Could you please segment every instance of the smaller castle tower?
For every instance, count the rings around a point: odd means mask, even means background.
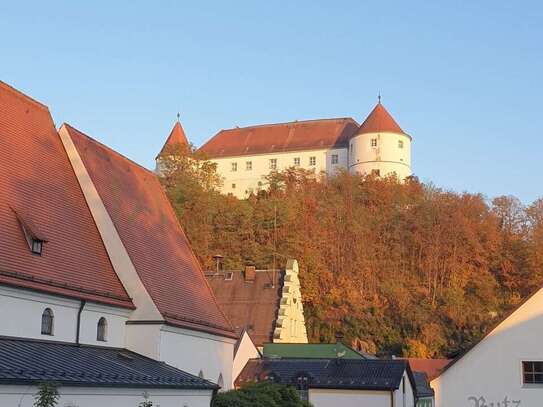
[[[155,159],[156,165],[155,172],[159,175],[161,172],[161,162],[164,158],[168,157],[172,157],[181,155],[184,151],[183,150],[190,148],[190,145],[183,128],[179,120],[179,114],[178,119],[174,125],[171,131],[169,136],[166,141],[161,150],[158,154]]]
[[[411,175],[411,136],[405,133],[383,106],[379,97],[378,103],[349,141],[349,169],[352,173],[369,174],[384,176],[395,173],[400,181]]]

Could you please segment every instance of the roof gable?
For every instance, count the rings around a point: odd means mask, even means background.
[[[48,108],[5,84],[0,81],[0,283],[113,305],[132,308],[132,303],[113,269],[67,156],[55,128]],[[31,231],[31,235],[45,241],[41,257],[31,254],[25,236],[24,227]]]
[[[271,124],[222,130],[202,146],[199,150],[211,158],[278,153],[294,151],[335,148],[346,148],[349,139],[355,132],[359,124],[351,118],[338,118],[336,119],[326,119],[291,122],[287,123]]]
[[[166,322],[172,325],[232,337],[236,337],[228,321],[220,309],[206,280],[195,256],[156,175],[82,133],[69,125],[65,125],[86,169],[118,232],[138,275]]]

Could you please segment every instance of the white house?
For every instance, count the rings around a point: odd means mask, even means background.
[[[452,362],[435,378],[430,382],[435,392],[436,407],[534,407],[542,405],[543,395],[543,350],[540,339],[543,334],[543,289],[540,289],[513,312],[499,323],[479,342]]]
[[[331,175],[341,168],[356,173],[383,176],[394,174],[401,180],[411,175],[411,136],[404,132],[381,103],[380,98],[378,103],[361,125],[351,118],[340,118],[298,121],[286,123],[269,124],[222,130],[198,149],[216,164],[218,173],[223,179],[222,192],[241,198],[266,187],[266,177],[273,171],[294,167]],[[160,169],[160,157],[180,144],[188,144],[187,138],[179,122],[177,122],[157,158],[157,169]]]
[[[0,357],[0,405],[32,406],[36,384],[45,380],[60,383],[61,405],[108,405],[103,400],[115,400],[115,406],[133,405],[145,392],[160,406],[208,406],[214,390],[231,388],[233,356],[237,335],[218,305],[211,290],[155,174],[138,165],[66,124],[57,131],[47,107],[0,81],[0,353],[10,357]],[[113,374],[90,366],[95,358],[114,359],[119,371]],[[55,362],[64,359],[84,361],[80,364]],[[49,354],[57,354],[57,359],[44,358]]]

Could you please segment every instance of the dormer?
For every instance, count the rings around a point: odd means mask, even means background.
[[[21,214],[21,211],[17,211],[12,208],[12,210],[16,217],[20,226],[28,246],[32,254],[42,256],[43,246],[47,241],[45,237],[39,232],[37,228],[32,221],[30,216]]]

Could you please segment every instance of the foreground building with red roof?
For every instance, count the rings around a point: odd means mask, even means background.
[[[394,174],[401,180],[411,175],[411,136],[405,133],[386,109],[380,100],[360,126],[353,118],[339,118],[299,121],[284,123],[269,124],[222,130],[198,149],[216,164],[218,173],[223,179],[222,192],[242,199],[266,186],[266,177],[270,172],[295,167],[330,175],[342,169],[355,173],[383,176]],[[157,158],[157,169],[160,169],[160,160],[163,155],[170,155],[172,151],[188,143],[186,135],[178,121]]]
[[[162,406],[209,406],[212,394],[220,388],[232,387],[232,360],[237,334],[220,308],[196,259],[155,174],[147,170],[67,124],[56,129],[47,107],[0,81],[0,354],[4,355],[0,360],[0,405],[31,406],[38,383],[50,381],[60,385],[61,405],[94,406],[98,405],[137,406],[147,392],[151,401]]]

